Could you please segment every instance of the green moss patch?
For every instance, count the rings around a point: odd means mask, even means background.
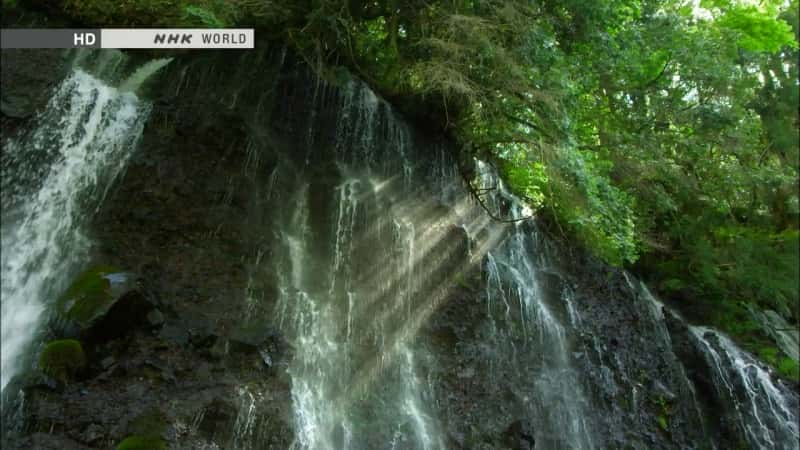
[[[75,377],[76,374],[86,366],[87,361],[80,341],[71,339],[52,341],[46,345],[40,357],[39,366],[47,375],[60,381],[65,382]]]
[[[121,273],[121,271],[111,266],[99,266],[88,270],[78,277],[59,300],[57,306],[60,313],[67,319],[75,322],[83,328],[89,327],[95,320],[104,315],[113,304],[116,298],[112,290],[112,282],[108,275]]]
[[[664,414],[660,414],[657,419],[658,421],[659,426],[662,430],[667,431],[669,427],[669,421],[666,415]]]
[[[786,356],[777,348],[766,343],[756,347],[747,348],[756,354],[764,361],[776,369],[781,376],[794,381],[800,381],[800,366],[797,362]]]
[[[778,372],[785,377],[794,381],[800,382],[800,366],[797,361],[795,361],[788,357],[783,357],[778,364],[777,367]]]
[[[144,436],[135,435],[125,438],[116,448],[116,450],[166,450],[166,443],[160,437],[152,436]]]

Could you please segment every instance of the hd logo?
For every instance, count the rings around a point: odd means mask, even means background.
[[[5,48],[106,48],[129,49],[254,49],[254,30],[235,28],[205,29],[172,28],[154,29],[9,29],[1,28],[0,33],[0,47]]]
[[[75,32],[73,35],[73,43],[74,47],[90,47],[95,45],[97,36],[94,32]]]

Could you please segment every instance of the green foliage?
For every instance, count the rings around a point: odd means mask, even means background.
[[[138,1],[64,0],[66,15],[92,26],[191,26],[254,25],[273,38],[287,43],[320,73],[332,73],[331,67],[346,66],[394,103],[453,137],[469,155],[494,161],[515,193],[528,200],[530,206],[609,263],[630,266],[653,279],[664,297],[702,304],[706,319],[746,341],[755,333],[742,312],[745,304],[774,309],[793,324],[798,324],[798,231],[800,208],[797,191],[800,141],[798,134],[798,1],[767,0],[759,3],[725,0],[702,0],[698,6],[675,0],[584,0],[463,2],[409,0],[296,2],[257,0]]]
[[[231,26],[243,13],[238,3],[226,0],[178,0],[150,0],[128,1],[106,0],[65,0],[63,8],[67,14],[87,25],[98,27],[144,26],[149,27],[204,27],[219,28]]]
[[[66,382],[73,378],[77,374],[85,367],[87,361],[82,347],[79,341],[71,339],[61,340],[52,341],[46,345],[39,359],[39,366],[44,373],[53,378],[62,382]]]
[[[720,27],[735,31],[738,37],[737,42],[739,46],[747,50],[759,52],[776,52],[784,46],[797,46],[791,27],[785,22],[777,20],[754,6],[747,7],[733,8],[725,12],[716,22]]]
[[[621,265],[626,262],[635,262],[638,256],[638,246],[635,225],[634,200],[625,192],[616,187],[606,174],[610,171],[610,161],[601,158],[594,152],[567,151],[561,160],[561,173],[564,178],[554,186],[557,200],[575,199],[568,203],[558,203],[556,207],[560,214],[574,230],[576,235],[591,249],[608,262],[614,265]]]
[[[505,152],[501,160],[504,177],[514,192],[536,208],[542,207],[549,201],[558,219],[589,248],[606,261],[615,265],[636,261],[639,247],[635,227],[634,201],[631,196],[616,187],[608,176],[612,164],[593,153],[566,149],[557,153],[558,158],[549,167],[537,161],[527,162],[522,160],[522,152]]]
[[[199,21],[203,26],[211,28],[223,28],[228,25],[222,21],[212,12],[204,8],[192,5],[184,7],[185,16],[188,20],[195,19]]]
[[[134,435],[126,438],[116,447],[116,450],[166,450],[167,446],[163,439],[159,437],[149,436],[140,436]]]
[[[174,1],[168,0],[147,0],[132,2],[122,2],[114,0],[65,0],[63,8],[67,14],[87,25],[96,27],[113,26],[121,27],[126,26],[181,26],[181,11]]]

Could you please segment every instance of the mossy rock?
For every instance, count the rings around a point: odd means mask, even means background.
[[[137,417],[130,425],[127,431],[131,433],[135,436],[144,437],[152,437],[159,438],[165,430],[167,425],[167,419],[164,413],[157,409],[152,409]]]
[[[116,447],[116,450],[166,450],[167,447],[165,442],[162,438],[155,436],[148,436],[134,435],[126,438]]]
[[[60,340],[52,341],[46,345],[39,359],[39,365],[43,372],[49,376],[61,382],[66,382],[73,378],[86,366],[87,360],[81,344],[78,340],[71,339]]]
[[[63,318],[78,325],[82,329],[87,329],[99,319],[103,317],[120,297],[133,289],[135,280],[133,275],[110,266],[97,266],[86,271],[78,277],[57,302],[57,310]]]
[[[116,448],[118,450],[158,450],[167,449],[166,444],[161,435],[165,431],[167,422],[164,413],[157,409],[152,409],[138,416],[131,424],[128,430],[132,434],[122,441]]]

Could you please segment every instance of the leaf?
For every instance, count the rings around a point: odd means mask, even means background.
[[[225,28],[226,24],[222,21],[212,12],[202,7],[190,5],[191,6],[186,6],[184,10],[187,17],[197,19],[205,26],[209,28]]]
[[[770,16],[754,7],[731,9],[716,21],[719,26],[736,32],[739,37],[737,42],[740,47],[753,52],[776,52],[785,46],[797,48],[798,44],[795,40],[794,34],[788,23]]]

